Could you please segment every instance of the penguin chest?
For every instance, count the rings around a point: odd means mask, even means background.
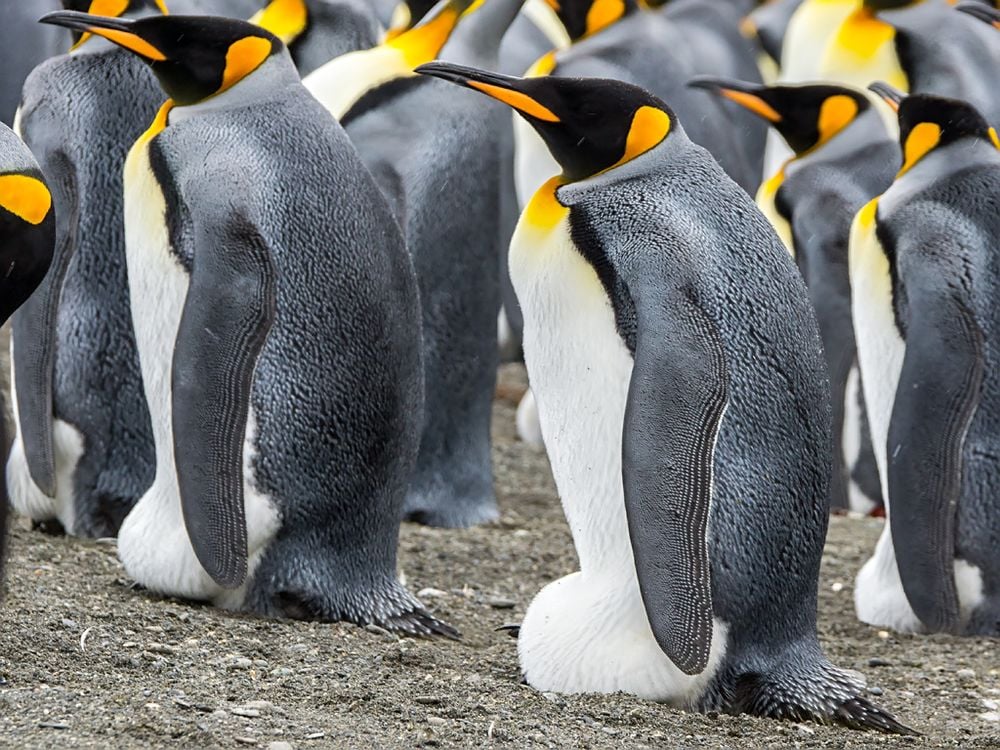
[[[616,328],[613,307],[594,269],[575,248],[570,237],[568,211],[550,206],[558,215],[549,226],[539,225],[537,195],[523,216],[511,244],[510,273],[524,316],[524,349],[529,378],[537,403],[542,431],[556,481],[584,574],[635,577],[625,515],[621,466],[622,432],[633,359]]]
[[[876,233],[877,201],[872,201],[862,209],[855,218],[851,233],[849,256],[850,279],[852,294],[852,316],[857,344],[859,366],[874,450],[882,482],[883,496],[888,497],[886,489],[886,448],[890,418],[905,353],[905,345],[896,325],[893,303],[893,288],[889,261]]]

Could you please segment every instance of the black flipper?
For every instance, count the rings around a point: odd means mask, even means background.
[[[53,238],[40,233],[27,236],[24,241],[38,244],[37,257],[51,257],[51,264],[42,281],[12,316],[13,360],[18,420],[23,448],[30,476],[39,489],[48,497],[56,496],[56,476],[53,431],[53,398],[57,317],[63,283],[76,246],[75,231],[77,216],[64,216],[60,214],[57,220],[61,229],[59,243],[53,254],[50,250]],[[75,177],[69,177],[62,190],[68,196],[67,205],[75,205]]]
[[[623,434],[623,480],[626,511],[640,589],[653,634],[666,655],[686,674],[698,674],[707,667],[712,636],[713,620],[707,528],[711,498],[714,445],[728,396],[728,376],[723,345],[713,323],[693,300],[681,297],[670,301],[651,294],[636,300],[638,331]]]
[[[174,351],[172,371],[172,415],[175,458],[185,524],[196,555],[208,574],[222,587],[238,587],[246,577],[248,557],[243,485],[243,450],[254,368],[274,318],[276,304],[275,273],[266,243],[251,222],[234,214],[219,226],[196,226],[192,273]]]
[[[893,545],[904,591],[917,617],[932,631],[955,632],[959,629],[959,603],[954,576],[956,511],[961,491],[963,444],[977,406],[983,377],[982,335],[974,315],[943,278],[928,278],[922,288],[907,288],[910,313],[906,337],[906,350],[890,423],[887,446],[889,507]]]

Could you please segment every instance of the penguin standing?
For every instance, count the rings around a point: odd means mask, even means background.
[[[863,385],[886,502],[886,524],[873,556],[859,572],[855,589],[856,612],[861,621],[902,631],[1000,635],[1000,517],[997,487],[1000,468],[997,446],[1000,394],[995,336],[1000,330],[1000,316],[996,302],[1000,281],[995,239],[1000,235],[1000,138],[976,109],[963,101],[928,95],[906,96],[882,83],[872,87],[897,107],[904,164],[891,188],[860,210],[852,228],[850,263],[854,318]]]
[[[30,151],[10,129],[0,122],[0,262],[6,271],[0,281],[0,325],[4,324],[29,297],[42,281],[50,266],[54,250],[56,226],[51,193],[39,167]],[[8,500],[5,481],[0,486],[0,582],[6,557]],[[6,446],[6,422],[3,405],[0,398],[0,445]]]
[[[364,0],[270,0],[266,6],[251,18],[250,22],[261,26],[277,36],[286,44],[301,75],[305,76],[331,60],[353,51],[368,49],[377,44],[381,35],[379,22],[372,7]]]
[[[647,91],[622,82],[600,79],[516,78],[437,62],[419,69],[509,103],[538,130],[564,170],[541,188],[524,211],[511,247],[510,269],[525,316],[525,355],[556,480],[582,569],[547,586],[531,603],[521,626],[518,649],[527,683],[542,691],[628,693],[685,707],[905,731],[895,720],[863,698],[861,680],[827,662],[816,638],[816,588],[826,527],[830,458],[829,396],[819,337],[806,289],[787,252],[745,192],[732,182],[710,155],[687,138],[675,114]]]
[[[866,96],[855,89],[830,85],[761,86],[738,81],[701,78],[691,84],[714,92],[737,103],[773,125],[796,155],[759,189],[756,202],[793,255],[804,278],[816,313],[830,376],[835,443],[830,508],[868,513],[881,506],[878,472],[871,446],[857,371],[848,268],[848,245],[852,218],[865,203],[888,188],[899,165],[898,149]]]
[[[114,537],[122,521],[153,480],[155,461],[152,431],[145,399],[130,312],[123,217],[122,170],[129,148],[148,126],[162,100],[162,93],[148,67],[135,56],[90,33],[77,32],[72,53],[53,58],[36,69],[26,83],[20,113],[20,132],[52,181],[55,203],[60,207],[54,268],[36,294],[14,317],[12,340],[17,431],[7,468],[8,492],[17,510],[38,522],[56,518],[68,533],[88,537]],[[123,18],[162,13],[162,6],[153,0],[133,0],[119,5]],[[97,4],[88,0],[65,0],[66,8],[86,11]]]
[[[393,208],[415,265],[421,300],[424,345],[425,407],[420,452],[404,510],[404,518],[433,526],[464,527],[498,518],[492,475],[490,426],[497,365],[497,317],[499,310],[499,164],[501,120],[510,115],[500,106],[484,107],[481,99],[470,94],[458,98],[447,84],[407,73],[395,81],[372,88],[339,118]],[[447,59],[497,66],[500,41],[521,7],[521,0],[488,0],[470,13],[456,4],[440,4],[415,28],[389,41],[383,48],[352,56],[369,60],[369,67],[355,81],[375,76],[388,51],[405,56],[415,51],[413,35],[436,33]],[[343,95],[338,91],[315,88],[322,101]],[[318,73],[342,64],[338,60]],[[306,81],[312,87],[316,75]]]
[[[45,21],[104,36],[147,61],[170,98],[128,155],[124,171],[126,251],[133,317],[158,460],[155,481],[122,524],[117,548],[128,573],[151,590],[274,616],[375,623],[405,632],[455,634],[428,614],[396,578],[396,554],[400,507],[416,451],[421,400],[418,313],[413,271],[390,212],[342,129],[304,89],[283,43],[250,23],[213,17],[160,16],[130,20],[63,12],[45,16]]]

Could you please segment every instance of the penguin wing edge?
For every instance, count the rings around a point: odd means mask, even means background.
[[[172,413],[174,452],[185,525],[195,553],[205,570],[219,585],[233,589],[245,581],[248,557],[244,496],[243,453],[254,369],[275,315],[276,299],[275,272],[266,242],[251,221],[234,214],[221,224],[196,225],[193,269],[175,346],[172,365]]]
[[[688,675],[702,673],[708,665],[713,629],[713,616],[707,531],[712,489],[713,452],[718,431],[728,400],[728,373],[722,341],[711,319],[693,300],[684,297],[668,300],[651,295],[645,300],[636,300],[638,329],[633,372],[627,402],[623,440],[623,478],[626,512],[640,589],[650,625],[658,644],[676,666]]]
[[[891,415],[887,444],[889,505],[893,545],[904,591],[916,615],[931,631],[956,632],[959,627],[959,603],[954,574],[956,508],[960,500],[964,444],[968,429],[976,410],[984,374],[982,334],[972,312],[943,280],[928,276],[921,289],[907,284],[911,319],[907,327],[905,355]]]

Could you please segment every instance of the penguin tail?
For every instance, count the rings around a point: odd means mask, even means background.
[[[733,714],[745,713],[768,718],[842,726],[857,730],[873,730],[889,734],[919,736],[918,732],[901,723],[891,714],[862,696],[865,680],[860,674],[833,666],[819,653],[817,659],[787,659],[772,669],[738,672],[721,691],[721,710]]]
[[[373,623],[389,631],[419,637],[441,637],[456,641],[461,640],[461,633],[450,625],[434,616],[420,607],[414,607],[409,610],[377,620]]]

